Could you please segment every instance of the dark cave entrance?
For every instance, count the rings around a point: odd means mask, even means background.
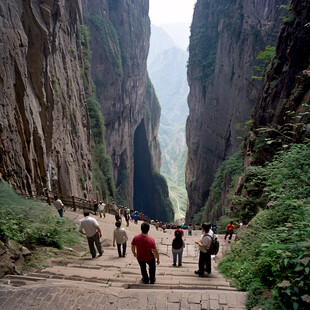
[[[143,119],[135,131],[134,138],[134,200],[133,198],[134,205],[134,209],[147,215],[150,219],[154,219],[155,215],[154,202],[154,185],[152,173],[152,166],[151,155],[149,149],[147,140],[145,126]]]

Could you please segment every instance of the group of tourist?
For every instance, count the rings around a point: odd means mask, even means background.
[[[150,224],[144,220],[141,225],[141,233],[133,237],[131,244],[131,250],[135,258],[136,257],[140,267],[142,277],[141,282],[145,284],[149,283],[154,284],[156,280],[156,267],[160,262],[159,255],[154,238],[148,235],[150,228]],[[95,245],[99,254],[98,257],[102,256],[102,250],[100,240],[102,234],[97,220],[89,216],[89,212],[84,212],[84,218],[80,221],[79,232],[87,236],[88,243],[92,258],[96,258],[96,254]],[[211,224],[203,223],[201,227],[203,233],[199,241],[194,242],[199,246],[200,251],[198,269],[195,273],[200,276],[204,276],[205,271],[209,274],[211,273],[211,255],[208,251],[211,245],[214,234],[211,228]],[[113,233],[113,246],[117,245],[117,249],[119,257],[125,257],[128,238],[125,228],[121,227],[122,220],[117,217],[115,224],[116,228]],[[179,226],[174,232],[174,238],[172,242],[173,266],[182,266],[182,256],[185,245],[183,238],[185,232]],[[149,267],[149,272],[147,272],[147,264]]]
[[[133,237],[131,244],[131,249],[134,257],[136,257],[140,267],[142,277],[141,281],[145,284],[149,283],[154,284],[156,280],[156,264],[160,263],[159,255],[154,238],[148,235],[150,228],[148,221],[143,221],[141,225],[141,233]],[[200,227],[202,232],[201,238],[195,242],[199,248],[199,256],[198,269],[194,273],[201,277],[206,273],[211,274],[211,255],[209,250],[211,247],[216,226],[203,222]],[[96,253],[95,245],[98,252],[98,257],[102,256],[103,251],[100,241],[102,234],[98,223],[96,219],[90,216],[90,211],[84,211],[84,218],[80,221],[79,232],[87,237],[90,252],[93,259],[96,258]],[[128,237],[126,229],[121,227],[123,214],[128,228],[130,219],[137,224],[140,217],[138,212],[132,210],[129,212],[125,209],[122,210],[115,214],[115,229],[113,233],[113,246],[117,245],[117,249],[119,257],[125,257],[126,253]],[[174,238],[172,242],[173,267],[182,266],[182,258],[185,245],[183,238],[184,232],[180,225],[174,230]],[[94,206],[94,213],[99,212],[100,217],[105,216],[106,206],[101,200],[98,205],[94,200],[96,206]],[[54,205],[61,216],[63,216],[64,206],[61,201],[56,195]],[[224,240],[228,236],[230,241],[235,227],[231,221],[226,228],[226,234]],[[188,235],[192,236],[192,226],[188,225]],[[159,227],[158,220],[153,223],[157,231]],[[149,265],[149,274],[147,271],[146,265]]]

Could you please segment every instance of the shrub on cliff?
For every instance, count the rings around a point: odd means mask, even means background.
[[[232,191],[234,187],[235,183],[237,179],[242,173],[242,160],[241,151],[239,148],[236,152],[225,160],[218,169],[215,175],[214,180],[210,189],[210,193],[207,201],[205,205],[200,212],[195,215],[193,221],[195,223],[200,223],[204,221],[215,222],[215,218],[214,214],[216,214],[218,218],[226,213],[224,206],[222,204],[222,196],[225,195],[228,200],[230,198],[227,196],[232,196]],[[230,180],[228,185],[229,193],[224,192],[225,178]]]
[[[154,188],[154,196],[156,201],[158,201],[158,206],[162,206],[161,212],[161,218],[166,221],[170,223],[174,221],[174,213],[172,204],[169,197],[168,187],[166,179],[159,173],[155,172],[153,172]]]
[[[111,169],[111,159],[106,153],[105,130],[104,118],[101,111],[100,104],[96,96],[96,87],[91,78],[90,69],[91,56],[89,30],[87,26],[81,25],[79,33],[83,60],[83,64],[81,68],[81,72],[86,96],[86,100],[89,113],[92,136],[91,148],[92,156],[93,186],[105,202],[109,202],[111,197],[115,197],[115,186]],[[81,182],[83,186],[84,181],[83,177],[81,177]]]

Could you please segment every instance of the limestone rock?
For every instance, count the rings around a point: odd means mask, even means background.
[[[22,256],[23,256],[25,260],[29,260],[32,254],[31,251],[29,251],[26,247],[22,246],[21,249]]]
[[[160,114],[160,107],[152,86],[148,78],[146,62],[149,48],[150,22],[148,15],[148,1],[142,0],[131,1],[83,0],[82,2],[86,25],[89,27],[91,40],[92,60],[92,77],[96,85],[96,91],[105,120],[107,153],[111,158],[112,171],[118,194],[118,204],[121,200],[126,207],[139,210],[150,216],[165,219],[165,210],[162,202],[155,204],[156,197],[161,196],[156,192],[155,178],[153,174],[160,171],[160,162],[161,154],[159,145],[158,134]],[[144,191],[147,201],[141,198]],[[143,156],[139,157],[141,150],[143,150]],[[164,185],[163,193],[168,188]],[[164,195],[168,198],[168,191]]]
[[[251,111],[257,102],[260,87],[260,83],[251,77],[256,74],[254,66],[264,66],[256,58],[259,52],[265,49],[267,45],[275,46],[282,21],[279,15],[285,15],[286,11],[279,8],[283,1],[273,0],[261,1],[257,0],[251,1],[246,0],[230,1],[206,1],[198,0],[195,8],[190,37],[188,76],[190,91],[188,102],[189,106],[189,114],[186,131],[188,150],[188,155],[186,167],[186,185],[189,200],[186,220],[191,221],[194,214],[198,212],[206,203],[216,170],[225,158],[230,155],[240,144],[249,127],[246,123],[251,117]]]
[[[78,37],[78,28],[81,22],[82,11],[78,1],[72,0],[51,1],[47,0],[38,1],[34,0],[21,1],[2,0],[0,6],[0,54],[2,58],[0,62],[0,117],[1,121],[0,140],[0,174],[2,179],[8,182],[21,192],[34,195],[45,188],[67,195],[83,196],[92,191],[89,118],[80,71],[80,60]],[[81,185],[81,179],[86,180]]]
[[[292,3],[285,19],[284,24],[281,30],[277,46],[275,58],[268,73],[264,79],[259,101],[255,109],[253,116],[252,136],[246,139],[244,147],[244,166],[246,167],[252,164],[263,164],[267,161],[270,161],[277,149],[277,147],[272,148],[267,152],[263,147],[256,151],[257,156],[254,160],[251,156],[254,148],[253,140],[257,137],[257,128],[269,126],[279,131],[287,126],[286,132],[287,140],[283,139],[281,145],[286,148],[290,143],[301,143],[309,140],[310,133],[309,129],[310,119],[309,109],[310,103],[310,86],[309,65],[310,43],[310,26],[309,22],[310,16],[309,1],[305,0],[298,1],[294,0]]]

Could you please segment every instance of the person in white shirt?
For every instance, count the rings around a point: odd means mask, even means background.
[[[99,254],[98,257],[102,256],[103,251],[101,246],[100,239],[102,236],[101,230],[97,221],[93,218],[89,216],[89,212],[84,212],[84,218],[80,221],[79,232],[87,237],[89,247],[92,258],[96,258],[96,250],[94,244],[95,244]]]
[[[102,201],[100,201],[100,203],[98,207],[98,210],[99,212],[100,217],[101,219],[103,214],[104,218],[106,217],[105,213],[105,210],[106,204]]]
[[[208,249],[211,247],[213,235],[214,235],[213,231],[211,229],[211,224],[205,222],[201,224],[201,228],[203,233],[200,240],[195,242],[199,247],[200,251],[198,267],[199,269],[194,273],[200,276],[204,276],[204,271],[206,271],[209,275],[211,272],[211,254],[208,253]]]
[[[115,246],[115,241],[116,241],[119,257],[125,257],[126,253],[127,242],[128,238],[125,228],[121,228],[121,223],[122,222],[118,221],[115,223],[116,229],[114,230],[113,237],[113,246]],[[123,249],[123,253],[121,253],[121,245]]]
[[[62,202],[58,197],[57,195],[54,196],[54,200],[53,204],[57,210],[61,218],[62,216],[63,218],[63,213],[65,210],[64,211],[64,206]]]

